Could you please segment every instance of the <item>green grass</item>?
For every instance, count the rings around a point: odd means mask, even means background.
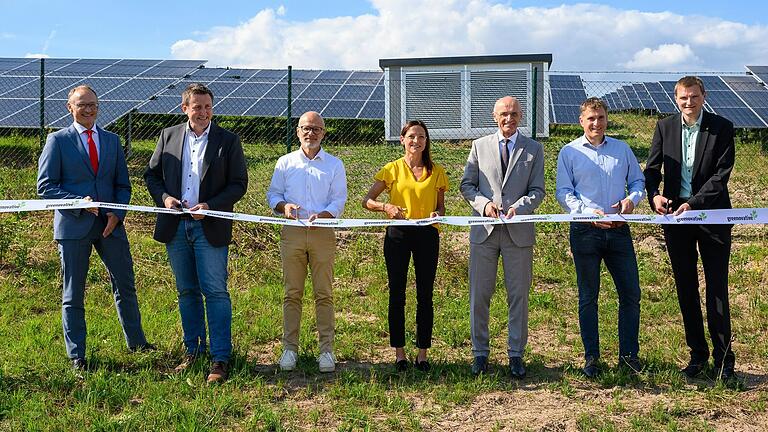
[[[59,266],[55,243],[51,239],[51,213],[0,214],[0,430],[242,430],[572,430],[595,431],[630,430],[714,430],[724,425],[736,430],[755,430],[767,425],[768,377],[766,331],[768,327],[768,243],[765,226],[736,227],[730,277],[735,349],[743,383],[731,388],[707,378],[687,382],[676,370],[688,359],[675,292],[658,226],[633,226],[642,286],[640,355],[647,368],[637,377],[617,369],[617,298],[608,272],[604,272],[600,308],[600,338],[605,373],[593,382],[581,376],[582,350],[578,329],[575,275],[569,250],[566,225],[539,224],[534,259],[534,282],[530,298],[530,338],[526,358],[530,375],[522,382],[511,380],[505,372],[506,306],[500,282],[491,307],[492,356],[490,374],[478,379],[471,377],[467,267],[467,229],[444,226],[441,235],[441,256],[436,284],[434,342],[430,354],[434,367],[429,374],[413,371],[400,375],[394,372],[387,334],[387,290],[380,229],[339,231],[335,289],[337,328],[336,352],[341,363],[336,374],[320,374],[314,357],[318,354],[311,289],[306,289],[298,371],[282,374],[274,366],[280,352],[282,290],[278,249],[279,229],[273,226],[238,223],[230,255],[230,290],[232,295],[234,352],[232,378],[222,386],[205,386],[206,361],[199,361],[184,374],[171,373],[183,353],[175,288],[163,245],[152,240],[153,217],[130,213],[127,223],[134,258],[141,309],[148,338],[160,347],[159,352],[131,354],[126,350],[114,310],[107,275],[94,253],[87,291],[88,357],[97,367],[81,379],[68,369],[61,335]],[[346,217],[378,217],[359,206],[379,166],[402,155],[400,146],[338,146],[330,143],[327,149],[344,160],[350,185]],[[0,137],[0,180],[2,199],[35,198],[36,138]],[[730,185],[735,206],[766,207],[768,179],[764,172],[768,159],[759,142],[738,142],[737,163]],[[268,215],[265,194],[275,161],[284,147],[245,143],[250,176],[249,192],[236,211]],[[458,185],[469,148],[467,143],[434,143],[434,159],[445,167],[451,183],[446,206],[449,215],[467,215],[470,209],[459,196]],[[654,118],[612,114],[611,133],[628,141],[644,164]],[[554,198],[555,162],[560,146],[576,136],[578,128],[559,127],[545,143],[547,194],[540,213],[561,212]],[[129,163],[134,185],[133,204],[151,204],[140,176],[155,142],[134,142]],[[415,355],[415,297],[410,289],[407,307],[408,351]],[[649,212],[646,203],[637,212]]]

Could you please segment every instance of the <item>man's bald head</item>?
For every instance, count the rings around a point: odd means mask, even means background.
[[[504,96],[496,101],[493,112],[493,116],[503,136],[508,138],[515,133],[522,117],[522,112],[518,99],[512,96]]]
[[[313,158],[319,152],[321,143],[325,133],[325,124],[321,115],[314,111],[310,111],[303,114],[299,119],[297,130],[297,135],[301,143],[301,146],[304,152],[308,157]]]

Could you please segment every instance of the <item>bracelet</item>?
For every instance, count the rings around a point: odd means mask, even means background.
[[[382,203],[381,209],[379,209],[383,212],[386,212],[386,203]]]

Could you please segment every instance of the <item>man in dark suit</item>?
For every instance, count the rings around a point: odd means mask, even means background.
[[[698,77],[688,76],[677,81],[674,96],[681,113],[658,121],[644,174],[651,208],[659,214],[671,213],[678,215],[687,210],[718,209],[732,208],[727,185],[734,163],[734,125],[726,119],[703,110],[706,93],[702,82]],[[712,353],[716,374],[726,381],[734,376],[735,357],[731,349],[731,329],[728,294],[728,276],[732,225],[664,225],[663,229],[674,277],[686,335],[686,342],[690,349],[690,362],[681,371],[691,378],[697,375],[706,367],[710,354],[705,336],[700,301],[697,262],[700,253],[706,282],[706,303],[708,327],[713,346]],[[664,184],[663,193],[658,189],[663,178]]]
[[[213,93],[202,84],[192,84],[182,93],[182,110],[188,117],[188,122],[162,130],[144,176],[149,192],[157,206],[176,209],[232,211],[235,203],[245,194],[247,187],[247,169],[243,152],[238,136],[220,127],[211,121],[213,113]],[[158,214],[154,234],[155,239],[165,244],[176,282],[186,355],[176,370],[183,371],[198,357],[206,352],[206,315],[210,340],[210,353],[213,362],[207,380],[210,384],[227,380],[232,347],[231,338],[232,304],[227,289],[228,246],[232,237],[232,220],[208,217],[198,214]]]
[[[487,362],[490,351],[488,330],[490,301],[495,287],[498,262],[502,256],[508,308],[508,353],[510,374],[516,378],[523,378],[526,373],[522,358],[528,335],[528,296],[532,281],[533,246],[535,242],[535,231],[532,224],[475,225],[470,228],[470,318],[473,358],[472,373],[478,375],[487,372]],[[518,125],[522,118],[522,111],[518,100],[510,95],[495,101],[493,117],[498,126],[497,132],[473,141],[460,185],[461,194],[473,209],[473,215],[497,218],[532,214],[544,199],[544,152],[541,144],[519,133]]]
[[[96,250],[109,273],[117,311],[128,347],[132,350],[143,350],[155,348],[145,340],[135,288],[133,264],[126,232],[123,223],[126,214],[124,210],[90,209],[55,210],[54,218],[54,238],[58,243],[63,275],[62,320],[67,353],[75,370],[86,370],[86,327],[84,305],[85,286],[92,246]],[[125,157],[118,136],[95,125],[99,106],[97,94],[90,86],[82,85],[71,89],[66,106],[74,120],[72,125],[49,135],[40,157],[37,184],[38,195],[46,199],[92,199],[103,202],[126,204],[130,201],[131,189]]]

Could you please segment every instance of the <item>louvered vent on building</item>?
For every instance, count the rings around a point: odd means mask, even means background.
[[[458,129],[462,127],[461,118],[461,72],[431,72],[427,73],[405,73],[406,87],[406,119],[410,120],[415,119],[423,120],[430,128],[443,129]]]
[[[521,70],[509,70],[505,71],[470,71],[471,128],[496,127],[491,114],[496,100],[506,95],[516,96],[520,104],[523,115],[523,126],[528,124],[526,117],[528,101],[528,72]]]

